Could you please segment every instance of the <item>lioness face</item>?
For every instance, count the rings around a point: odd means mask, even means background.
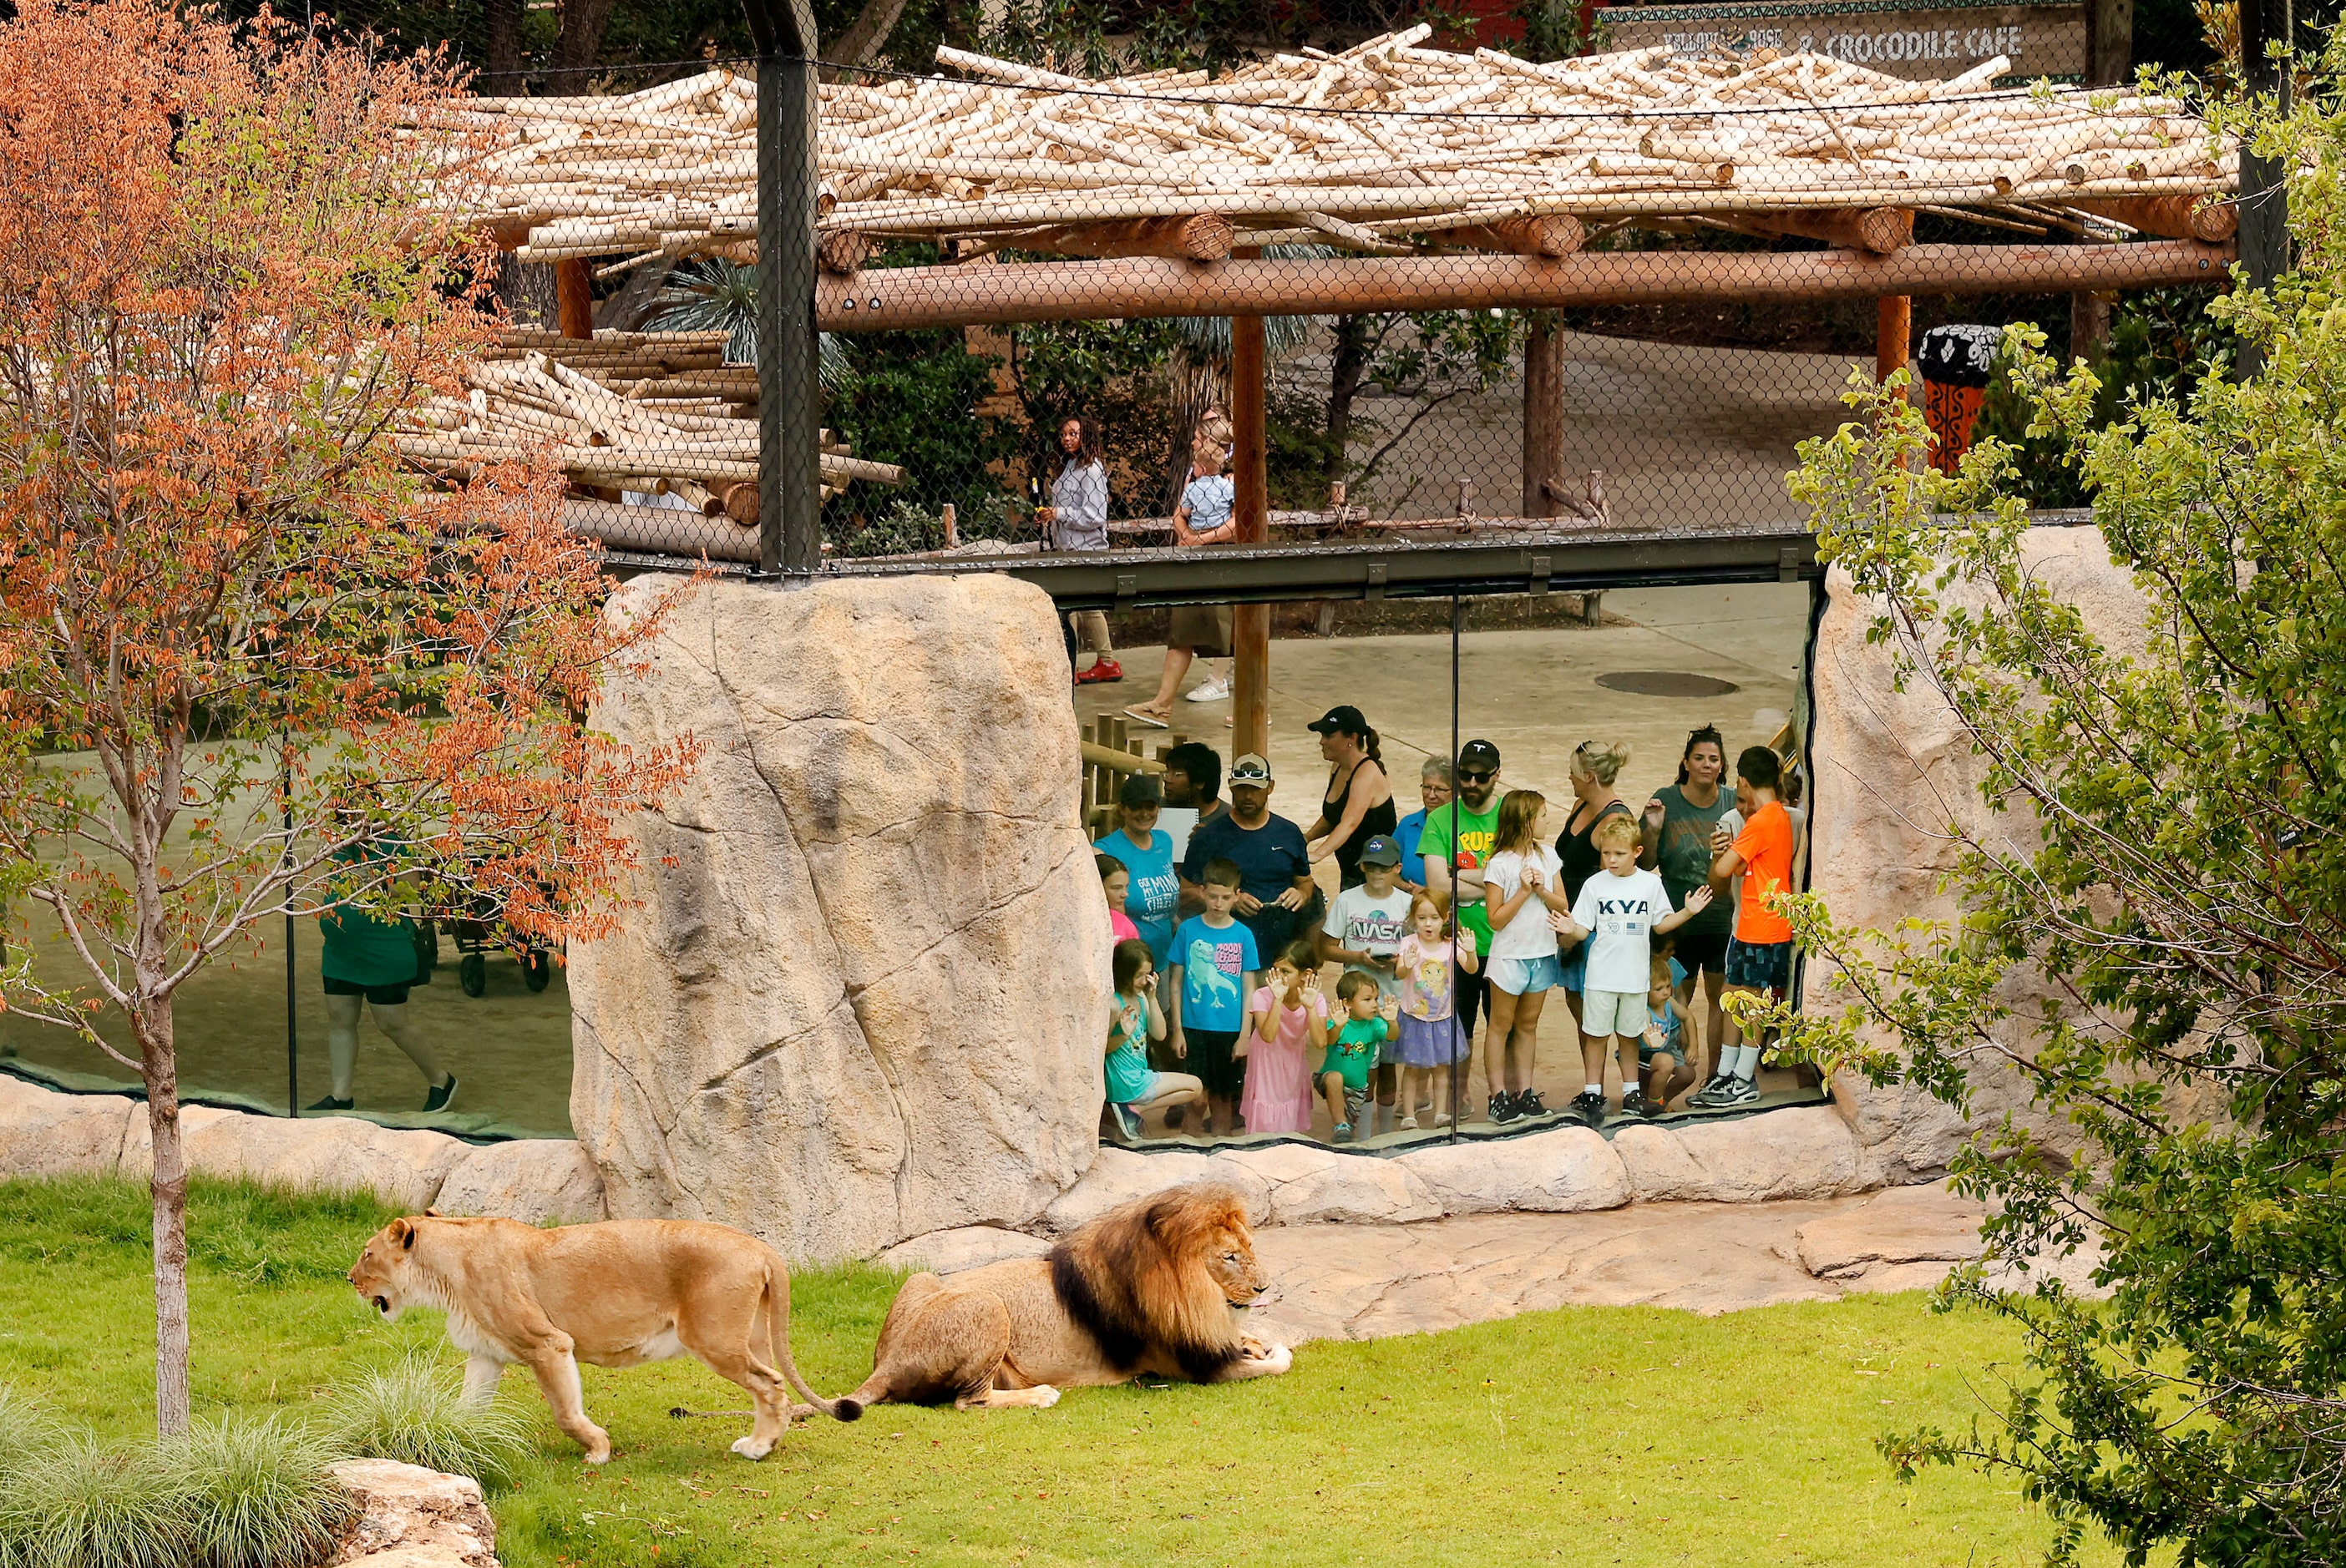
[[[396,1320],[409,1299],[416,1228],[408,1219],[397,1217],[369,1240],[359,1259],[347,1276],[359,1296],[372,1303],[386,1320]]]
[[[1250,1229],[1240,1221],[1223,1224],[1216,1228],[1208,1257],[1209,1272],[1233,1308],[1250,1307],[1267,1288],[1267,1279],[1256,1257]]]

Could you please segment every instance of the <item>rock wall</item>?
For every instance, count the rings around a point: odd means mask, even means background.
[[[1810,885],[1840,921],[1888,930],[1903,919],[1949,920],[1957,902],[1940,884],[1961,857],[1957,829],[2025,852],[2034,846],[2028,814],[1992,811],[1978,791],[1984,769],[1944,702],[1923,681],[1897,690],[1892,650],[1865,640],[1880,606],[1858,595],[1847,575],[1835,568],[1827,579],[1828,602],[1811,654],[1812,687]],[[1837,1080],[1834,1091],[1878,1179],[1898,1185],[1941,1176],[1954,1153],[1975,1131],[1998,1124],[2007,1112],[2058,1147],[2075,1142],[2070,1128],[2031,1113],[2024,1083],[2014,1069],[1984,1065],[1974,1072],[1974,1105],[1968,1121],[1923,1092],[1902,1087],[1877,1091],[1851,1074]],[[2113,564],[2097,528],[2033,529],[2023,549],[2030,569],[2082,615],[2089,630],[2116,650],[2139,653],[2146,645],[2146,602],[2126,570]],[[2005,996],[2028,1014],[2050,992],[2040,975],[2016,970],[2005,983]],[[1809,1006],[1833,1005],[1830,969],[1811,960],[1804,996]],[[1956,590],[1949,601],[1977,604]]]
[[[345,1117],[281,1118],[190,1105],[181,1111],[184,1146],[192,1171],[225,1179],[246,1179],[298,1191],[366,1191],[409,1213],[434,1207],[451,1215],[498,1216],[535,1225],[606,1218],[601,1176],[576,1143],[567,1140],[518,1140],[478,1146],[431,1130],[393,1130]],[[113,1175],[145,1182],[153,1169],[145,1103],[124,1095],[65,1094],[0,1074],[0,1178]]]
[[[634,904],[613,936],[569,951],[576,1038],[572,1124],[601,1169],[615,1216],[708,1217],[750,1228],[798,1260],[866,1256],[904,1237],[960,1225],[1028,1223],[1081,1176],[1095,1152],[1101,1092],[1101,985],[1109,956],[1090,850],[1079,829],[1080,759],[1058,627],[1047,596],[1004,577],[840,580],[795,591],[713,583],[681,607],[642,675],[613,681],[597,719],[623,741],[650,745],[689,730],[707,747],[701,768],[678,799],[628,823],[641,859],[624,892]]]

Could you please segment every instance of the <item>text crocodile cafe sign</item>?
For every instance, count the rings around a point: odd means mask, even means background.
[[[1678,55],[1739,54],[1764,47],[1785,53],[1810,51],[1849,61],[1893,76],[1919,80],[1949,79],[2000,55],[2011,59],[2013,77],[2065,79],[2081,77],[2087,61],[2084,5],[1948,5],[1933,6],[1900,6],[1873,3],[1831,4],[1767,3],[1608,6],[1600,13],[1613,50],[1667,46]]]

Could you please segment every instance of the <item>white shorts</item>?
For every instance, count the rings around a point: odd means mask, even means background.
[[[1620,992],[1589,989],[1583,994],[1582,1033],[1594,1039],[1612,1035],[1637,1037],[1642,1034],[1648,1022],[1647,993],[1643,992]]]

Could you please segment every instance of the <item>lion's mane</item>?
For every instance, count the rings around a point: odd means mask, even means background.
[[[1230,1227],[1247,1235],[1246,1210],[1240,1194],[1227,1186],[1201,1185],[1179,1187],[1110,1212],[1068,1234],[1053,1247],[1048,1258],[1055,1292],[1072,1319],[1093,1337],[1107,1359],[1122,1369],[1135,1368],[1152,1346],[1171,1351],[1187,1376],[1197,1381],[1210,1381],[1243,1354],[1233,1306],[1209,1265],[1217,1236]]]

